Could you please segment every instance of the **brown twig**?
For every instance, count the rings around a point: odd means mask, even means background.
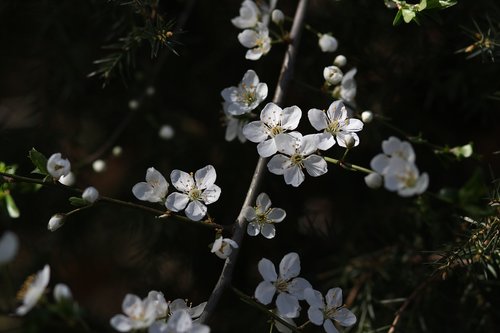
[[[281,104],[285,93],[291,80],[301,33],[308,0],[301,0],[298,4],[290,34],[291,43],[289,45],[283,61],[278,82],[273,99],[274,104]],[[231,255],[227,258],[218,280],[210,296],[206,306],[200,318],[200,322],[206,322],[213,313],[223,292],[230,284],[240,247],[232,250]],[[232,239],[240,246],[245,232],[246,222],[243,213],[244,208],[252,205],[255,200],[258,189],[262,181],[267,159],[260,157],[258,161],[245,199],[235,224],[235,229]]]

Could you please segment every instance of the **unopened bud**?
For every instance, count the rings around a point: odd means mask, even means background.
[[[355,138],[352,135],[348,134],[344,136],[344,142],[346,146],[347,149],[351,149],[355,146],[356,142]]]
[[[89,203],[94,203],[99,197],[99,192],[94,187],[90,186],[91,187],[87,187],[82,194],[82,199],[83,199]]]
[[[62,213],[58,213],[54,215],[53,215],[50,219],[47,226],[48,230],[53,232],[61,227],[62,227],[65,222],[66,216],[67,215]]]
[[[71,186],[74,185],[75,181],[75,176],[73,172],[70,172],[66,175],[64,175],[59,178],[58,181],[60,183],[67,186]]]
[[[373,112],[366,110],[368,111],[363,111],[361,115],[361,118],[364,123],[370,123],[373,119]]]
[[[272,19],[272,20],[276,25],[280,26],[284,21],[285,17],[284,13],[280,10],[278,9],[274,9],[276,10],[273,10],[271,15]]]
[[[329,66],[324,68],[323,73],[324,78],[328,83],[332,85],[336,85],[340,83],[342,81],[343,75],[342,71],[336,66]]]
[[[58,283],[54,288],[53,294],[54,298],[57,302],[68,301],[72,300],[72,295],[71,291],[67,285],[62,283]]]
[[[101,159],[97,159],[99,160],[95,160],[92,164],[92,167],[95,172],[99,173],[105,171],[106,167],[106,162],[103,160]]]
[[[320,34],[319,37],[318,43],[320,47],[323,52],[335,52],[338,46],[338,43],[336,39],[332,36],[328,34]]]
[[[334,60],[333,64],[336,66],[341,67],[345,66],[347,62],[347,58],[343,55],[338,55]]]
[[[373,189],[377,189],[381,187],[382,186],[382,182],[383,180],[381,175],[377,173],[371,173],[364,177],[364,179],[366,184],[369,188]]]

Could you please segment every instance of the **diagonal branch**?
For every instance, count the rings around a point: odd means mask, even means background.
[[[274,104],[281,104],[292,77],[299,43],[308,0],[300,0],[295,15],[294,20],[290,34],[291,43],[289,45],[283,61],[278,82],[273,99]],[[235,248],[226,260],[218,280],[210,296],[206,306],[200,318],[200,322],[206,322],[213,313],[223,292],[230,284],[239,252],[239,248]],[[246,227],[246,222],[243,213],[244,208],[251,205],[255,200],[258,189],[260,187],[264,173],[267,159],[260,157],[258,161],[245,199],[241,210],[235,224],[235,229],[232,239],[241,246]]]

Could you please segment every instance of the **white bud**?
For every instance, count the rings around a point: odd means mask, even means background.
[[[373,114],[372,112],[367,110],[368,111],[363,111],[361,115],[361,118],[364,123],[370,123],[373,119]]]
[[[175,132],[172,126],[168,125],[169,124],[166,124],[162,125],[158,133],[159,137],[165,140],[168,140],[174,137]]]
[[[154,86],[149,86],[147,87],[145,92],[147,96],[152,96],[154,95],[156,91]]]
[[[99,160],[95,160],[92,164],[92,167],[94,171],[98,173],[102,172],[106,170],[106,163],[104,160],[100,159],[97,159]]]
[[[284,13],[280,10],[278,9],[274,9],[276,10],[273,10],[271,15],[272,19],[272,20],[275,24],[279,26],[280,25],[284,22],[285,17]]]
[[[343,77],[343,74],[341,70],[336,66],[329,66],[324,68],[323,73],[324,78],[328,83],[332,85],[336,85],[340,83]]]
[[[140,105],[138,100],[134,99],[133,99],[129,101],[128,106],[131,110],[135,110],[139,108]]]
[[[374,189],[380,188],[382,186],[382,182],[383,180],[381,175],[377,173],[371,173],[364,177],[364,179],[366,184],[369,188]]]
[[[53,215],[50,219],[47,226],[48,230],[53,232],[63,226],[64,222],[65,224],[66,215],[61,213],[56,213],[58,214]]]
[[[14,258],[17,253],[19,242],[17,235],[13,232],[7,230],[0,238],[0,266],[9,262]]]
[[[346,146],[347,149],[351,149],[355,146],[356,142],[353,136],[349,134],[348,134],[344,136],[344,142]]]
[[[335,52],[338,46],[338,43],[336,39],[332,36],[328,34],[320,34],[318,43],[320,47],[323,52]]]
[[[85,189],[82,194],[82,199],[92,204],[93,203],[99,198],[99,192],[94,187],[90,186]]]
[[[54,288],[53,295],[54,298],[57,302],[68,301],[72,300],[72,295],[71,291],[67,285],[62,283],[58,283]]]
[[[56,179],[59,179],[61,176],[65,176],[69,174],[71,167],[71,165],[68,159],[63,159],[61,155],[61,153],[56,153],[51,155],[49,159],[47,160],[47,164],[46,168],[50,175]]]
[[[76,180],[73,172],[70,172],[66,175],[64,175],[60,177],[58,181],[62,184],[68,186],[73,186]]]
[[[120,156],[122,154],[123,150],[121,146],[115,146],[112,150],[112,155],[118,157],[116,156]]]
[[[347,58],[343,55],[338,55],[334,60],[333,64],[339,67],[341,67],[345,66],[347,62]]]

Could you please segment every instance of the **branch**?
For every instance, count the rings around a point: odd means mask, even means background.
[[[290,35],[291,42],[289,45],[283,61],[278,82],[273,99],[274,104],[281,104],[285,93],[291,80],[301,34],[307,4],[308,0],[300,0],[296,12]],[[213,313],[223,292],[229,285],[231,281],[234,269],[241,246],[235,248],[226,260],[217,282],[209,298],[206,306],[200,318],[200,322],[203,323],[207,321]],[[246,197],[235,224],[235,228],[232,240],[241,245],[242,240],[246,229],[246,222],[243,212],[244,208],[253,204],[257,195],[257,191],[261,184],[267,160],[266,158],[259,157]]]

